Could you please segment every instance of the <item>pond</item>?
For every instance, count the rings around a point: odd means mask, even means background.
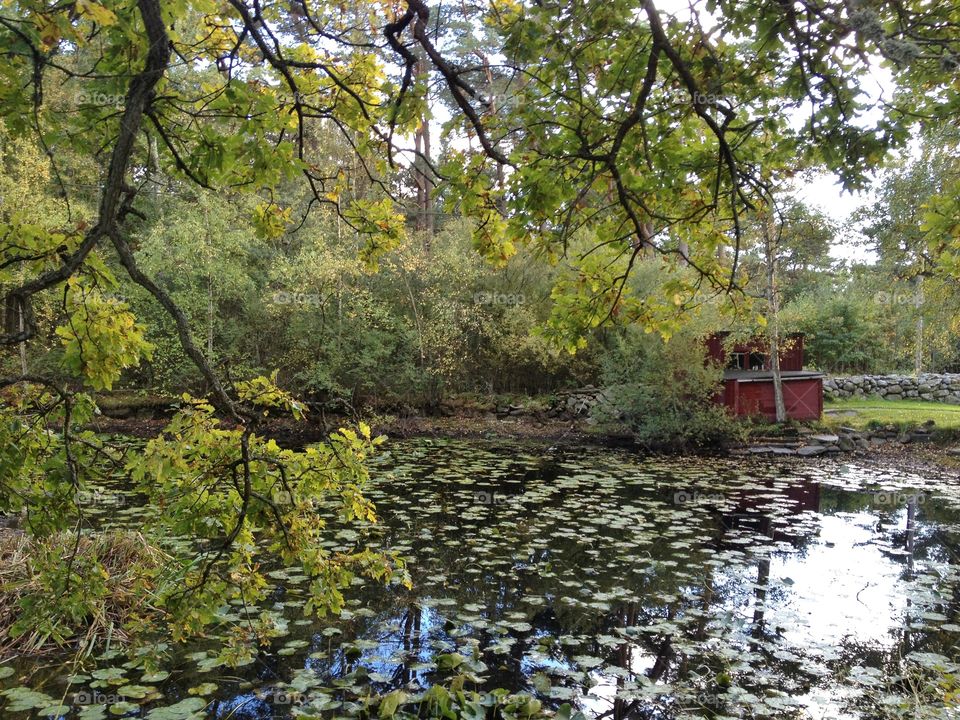
[[[50,658],[8,665],[0,686],[8,689],[3,717],[145,717],[151,720],[346,717],[360,713],[366,698],[403,688],[412,707],[423,691],[458,674],[480,689],[528,693],[550,708],[568,702],[589,718],[840,718],[958,717],[960,617],[960,486],[953,480],[828,460],[645,457],[605,449],[473,441],[416,440],[393,443],[377,462],[368,495],[377,503],[380,524],[335,530],[329,546],[391,548],[409,557],[414,590],[357,581],[340,618],[310,619],[301,614],[304,577],[296,567],[274,570],[277,587],[263,607],[224,609],[225,624],[268,610],[286,618],[286,632],[247,666],[223,668],[214,642],[163,651],[159,669],[141,655],[110,651],[80,667]],[[136,507],[106,510],[114,522],[135,523]]]

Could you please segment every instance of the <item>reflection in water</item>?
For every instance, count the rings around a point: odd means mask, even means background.
[[[419,441],[397,444],[376,470],[371,494],[384,521],[360,534],[345,528],[330,541],[331,548],[390,547],[410,556],[415,590],[358,585],[349,592],[348,611],[339,620],[302,618],[303,581],[299,568],[277,568],[280,589],[267,609],[287,616],[289,633],[247,667],[227,671],[194,647],[165,660],[170,677],[156,686],[163,696],[144,707],[165,706],[190,697],[189,689],[212,681],[210,715],[223,718],[287,718],[300,709],[333,717],[358,713],[365,696],[405,687],[412,695],[459,672],[471,686],[532,692],[553,706],[570,701],[595,718],[872,718],[872,699],[900,689],[890,680],[910,663],[929,666],[954,655],[958,637],[957,500],[948,487],[937,487],[935,497],[918,493],[922,478],[835,464],[810,465],[788,460],[776,465],[719,459],[644,459],[617,452],[589,449],[550,452],[532,446]],[[51,694],[63,692],[63,671],[35,674],[31,684]],[[129,667],[119,682],[138,683],[141,670]]]

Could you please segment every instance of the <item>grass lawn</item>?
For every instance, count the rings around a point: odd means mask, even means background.
[[[960,431],[960,405],[956,405],[914,400],[889,401],[865,398],[824,401],[823,422],[830,426],[844,425],[859,428],[872,424],[886,425],[890,424],[900,427],[920,425],[929,420],[933,420],[937,429]]]

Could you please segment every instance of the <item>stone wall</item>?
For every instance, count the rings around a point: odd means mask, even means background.
[[[844,377],[831,377],[824,380],[824,395],[826,399],[854,397],[866,397],[895,400],[908,398],[956,404],[960,405],[960,373],[956,374],[922,374],[918,377],[902,375],[863,375]]]
[[[595,406],[605,401],[606,397],[605,390],[588,385],[580,389],[556,392],[556,400],[552,406],[547,412],[547,417],[586,417],[590,416]]]

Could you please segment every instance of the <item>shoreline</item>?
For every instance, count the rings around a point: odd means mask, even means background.
[[[853,449],[806,456],[801,453],[782,452],[782,447],[805,437],[803,433],[777,438],[762,435],[748,439],[747,443],[722,446],[675,449],[648,447],[636,442],[628,431],[593,426],[581,419],[560,419],[523,415],[504,418],[465,415],[449,416],[431,416],[417,415],[401,418],[393,417],[368,419],[374,433],[386,435],[391,440],[426,438],[462,440],[499,440],[569,446],[590,446],[629,450],[646,454],[770,458],[784,459],[790,457],[805,461],[896,461],[899,466],[912,471],[960,472],[960,448],[930,442],[905,444],[892,440]],[[321,441],[338,428],[355,424],[355,420],[345,416],[326,415],[321,418],[299,422],[284,418],[266,420],[260,433],[286,446],[297,447]],[[145,439],[158,436],[167,423],[167,418],[112,418],[101,416],[87,427],[99,433],[124,435]]]

